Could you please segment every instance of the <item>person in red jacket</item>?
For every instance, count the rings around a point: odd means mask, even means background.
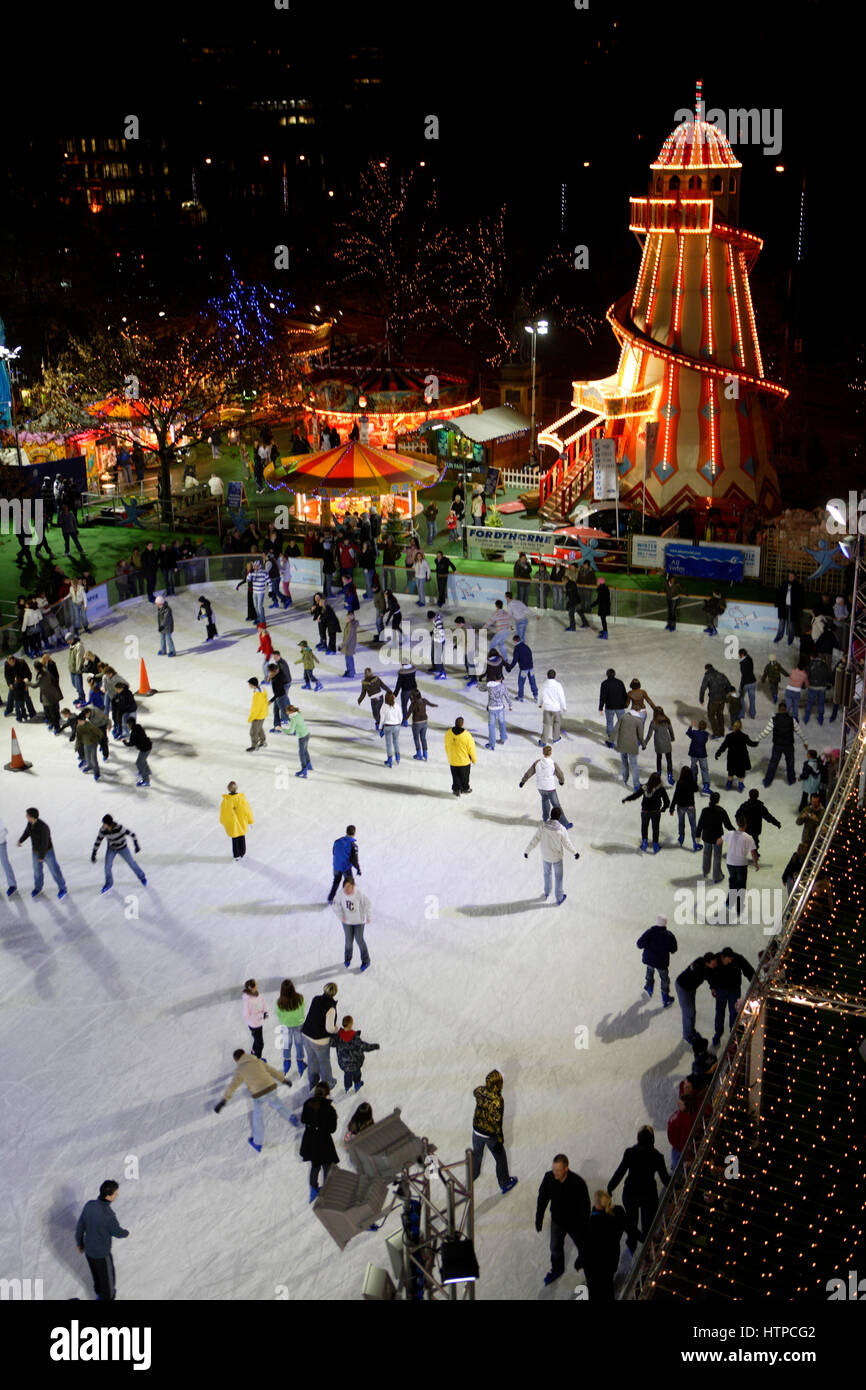
[[[268,668],[273,658],[273,647],[266,623],[260,622],[258,625],[259,645],[257,651],[263,655],[263,680],[266,684],[268,680]]]
[[[676,1168],[689,1135],[694,1124],[695,1116],[694,1110],[690,1110],[688,1103],[689,1097],[685,1095],[679,1095],[677,1103],[677,1109],[668,1120],[667,1129],[667,1135],[671,1148],[671,1169]]]

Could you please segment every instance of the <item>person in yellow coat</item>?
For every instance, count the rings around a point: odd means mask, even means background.
[[[259,682],[256,678],[250,678],[248,682],[252,692],[252,697],[250,713],[248,719],[250,726],[250,744],[246,751],[254,751],[259,747],[267,747],[264,729],[264,723],[268,716],[268,698],[265,692],[260,689]]]
[[[476,747],[473,735],[464,729],[464,721],[462,717],[456,720],[452,728],[445,733],[445,751],[450,765],[452,778],[452,791],[453,795],[468,794],[472,790],[469,784],[470,772],[470,765],[476,762]]]
[[[228,784],[227,794],[223,794],[220,811],[220,822],[232,841],[233,858],[237,861],[244,857],[246,851],[245,836],[247,827],[255,822],[246,796],[238,792],[237,784],[233,781]]]

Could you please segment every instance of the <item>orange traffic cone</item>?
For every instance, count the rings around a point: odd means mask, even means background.
[[[150,696],[156,693],[150,686],[148,676],[144,659],[141,659],[140,668],[140,685],[139,689],[136,693],[140,696]]]
[[[11,738],[11,751],[12,755],[10,763],[5,765],[5,770],[18,771],[23,771],[28,770],[32,767],[32,763],[26,762],[23,758],[15,729],[13,726]]]

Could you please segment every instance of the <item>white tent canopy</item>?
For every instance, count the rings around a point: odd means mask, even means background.
[[[456,419],[441,422],[442,427],[461,433],[474,442],[483,443],[530,430],[531,424],[529,419],[508,406],[494,408],[477,414],[467,414]]]

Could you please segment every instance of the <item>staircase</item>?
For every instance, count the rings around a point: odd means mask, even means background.
[[[577,457],[570,461],[567,455],[563,458],[558,459],[549,471],[541,477],[539,488],[540,503],[539,508],[539,518],[554,525],[569,524],[573,510],[592,481],[592,461]]]

